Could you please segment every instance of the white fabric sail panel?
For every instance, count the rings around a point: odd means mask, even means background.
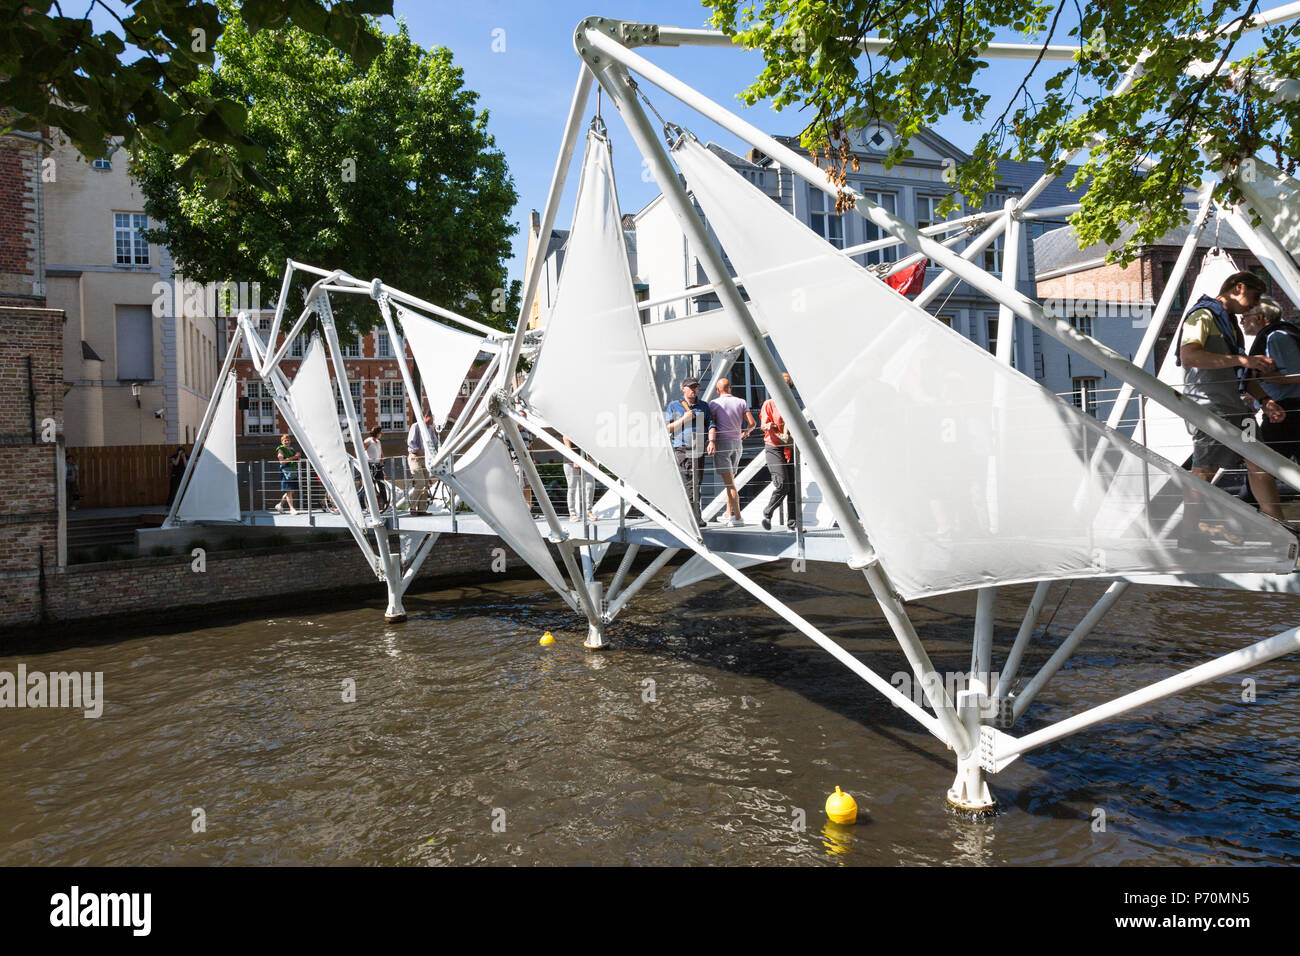
[[[562,594],[569,594],[571,590],[558,570],[523,497],[523,492],[514,469],[514,463],[503,439],[494,427],[486,431],[465,454],[456,461],[453,473],[445,479],[495,532],[552,587]]]
[[[297,436],[301,442],[309,443],[322,466],[320,475],[335,505],[358,523],[362,523],[361,507],[357,495],[352,458],[346,450],[337,412],[334,387],[330,378],[324,348],[318,336],[313,336],[299,369],[288,389],[290,403],[304,433]]]
[[[185,521],[239,521],[241,516],[238,495],[238,483],[236,469],[236,385],[233,376],[225,381],[206,437],[177,511],[177,519]]]
[[[731,317],[727,308],[723,307],[660,322],[652,322],[642,327],[647,350],[652,354],[694,354],[726,352],[739,347],[741,343],[735,320]],[[761,330],[761,317],[756,315]]]
[[[1248,204],[1260,217],[1262,225],[1266,227],[1300,264],[1300,182],[1273,166],[1258,158],[1253,158],[1254,172],[1252,176],[1238,175],[1237,183]]]
[[[768,331],[815,422],[822,442],[896,588],[907,598],[990,585],[1061,578],[1100,577],[1150,568],[1289,570],[1294,538],[1280,526],[1083,414],[906,300],[800,223],[692,139],[675,154],[709,223],[767,317]],[[1167,478],[1156,495],[1148,492],[1154,476]]]
[[[410,346],[419,371],[428,406],[437,429],[444,428],[448,416],[474,361],[482,349],[486,339],[459,331],[433,321],[393,303],[394,312],[400,321],[403,335]],[[432,449],[428,449],[427,457],[432,457]]]
[[[618,476],[684,530],[698,535],[694,514],[672,452],[645,345],[631,277],[607,144],[593,133],[588,138],[566,258],[545,338],[521,396],[558,430]]]
[[[1148,401],[1145,405],[1145,423],[1140,420],[1136,422],[1131,433],[1134,439],[1173,463],[1181,465],[1191,457],[1193,448],[1192,435],[1185,420],[1157,403]],[[1204,295],[1217,296],[1224,281],[1239,269],[1230,255],[1223,250],[1213,249],[1205,255],[1201,269],[1194,282],[1191,296],[1187,301],[1187,309]],[[1171,345],[1162,362],[1158,375],[1161,381],[1181,394],[1185,386],[1184,368],[1177,362],[1178,352],[1176,344],[1181,338],[1182,325],[1180,319]]]

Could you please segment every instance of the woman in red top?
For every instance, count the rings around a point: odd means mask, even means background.
[[[768,471],[772,475],[773,490],[769,501],[764,510],[762,524],[763,530],[770,530],[772,514],[785,502],[786,529],[794,530],[796,506],[792,457],[792,445],[784,420],[772,399],[768,398],[763,404],[761,410],[761,423],[764,434],[764,449]],[[788,373],[782,373],[787,386],[791,386],[791,379]]]

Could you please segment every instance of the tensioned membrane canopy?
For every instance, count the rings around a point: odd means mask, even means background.
[[[1232,571],[1288,572],[1294,565],[1295,539],[1287,530],[1074,408],[896,293],[799,222],[688,135],[674,154],[717,238],[766,316],[768,332],[813,419],[823,445],[894,585],[905,598],[992,585],[1057,578],[1098,577],[1157,570],[1197,573]]]
[[[187,521],[238,521],[240,517],[236,469],[235,411],[237,386],[233,376],[228,376],[224,383],[209,430],[176,513],[177,519]]]
[[[566,258],[542,346],[520,396],[555,428],[612,471],[680,527],[698,537],[698,527],[670,446],[664,410],[659,406],[626,253],[607,140],[591,132],[588,139]]]
[[[305,433],[298,438],[314,450],[321,465],[320,477],[336,506],[349,515],[357,525],[361,523],[361,508],[357,496],[351,456],[347,453],[337,413],[334,389],[330,377],[320,336],[313,335],[304,358],[288,390],[290,402],[299,424]]]
[[[568,594],[570,590],[555,564],[525,502],[509,451],[495,428],[489,428],[457,462],[453,473],[444,479],[465,499],[479,516],[496,531],[499,536],[553,588],[562,594]]]
[[[433,418],[435,428],[442,429],[474,360],[482,349],[485,339],[453,329],[415,313],[394,302],[392,306],[400,321],[402,330],[419,370],[428,408]],[[426,448],[426,457],[432,458],[433,448]]]

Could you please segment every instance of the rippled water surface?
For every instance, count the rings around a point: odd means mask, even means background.
[[[1224,678],[1030,754],[992,780],[1002,812],[978,823],[950,813],[943,798],[954,774],[953,755],[849,671],[734,588],[646,589],[609,630],[612,649],[595,655],[580,648],[586,627],[533,581],[408,595],[409,622],[385,626],[378,599],[364,607],[153,632],[55,650],[0,654],[0,669],[103,671],[106,704],[97,721],[68,710],[0,710],[0,864],[874,864],[1285,863],[1300,859],[1299,658],[1284,658],[1251,672],[1255,701],[1243,702],[1242,676]],[[1300,600],[1225,592],[1132,588],[1016,728],[1017,735],[1300,622]],[[857,576],[824,566],[804,574],[758,573],[762,582],[887,677],[904,669],[903,657]],[[969,666],[972,596],[955,596],[910,606],[939,669]],[[1099,585],[1056,586],[1046,607],[1051,633],[1028,655],[1031,668],[1041,662],[1102,591]],[[1008,588],[999,604],[997,661],[1004,657],[1031,589]],[[855,795],[863,812],[855,828],[828,825],[822,806],[836,784]],[[193,833],[194,809],[203,811],[207,832]],[[355,681],[356,703],[342,701],[346,681]],[[558,638],[550,648],[537,645],[546,628]]]

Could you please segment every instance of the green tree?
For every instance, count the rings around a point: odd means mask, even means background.
[[[703,0],[718,27],[764,55],[765,69],[741,97],[749,104],[770,96],[778,108],[799,102],[817,111],[802,138],[842,187],[851,160],[846,134],[880,120],[895,126],[899,137],[887,160],[890,165],[912,154],[906,144],[923,127],[951,114],[984,127],[969,161],[958,167],[955,188],[977,208],[994,186],[998,158],[1042,159],[1059,171],[1060,152],[1093,147],[1073,183],[1090,185],[1072,222],[1083,244],[1119,239],[1126,223],[1137,227],[1121,253],[1125,257],[1186,219],[1184,190],[1255,155],[1294,171],[1300,145],[1300,100],[1273,99],[1266,77],[1300,77],[1300,21],[1243,35],[1244,20],[1221,30],[1232,17],[1254,15],[1259,4],[1193,0],[1078,5],[1032,0],[933,0],[924,4],[896,0]],[[986,90],[984,46],[1010,33],[1044,45],[1070,42],[1078,46],[1076,60],[1062,69],[1038,57],[1015,92]],[[858,42],[867,37],[889,38],[893,44],[881,53],[863,54]],[[1241,197],[1229,175],[1216,188],[1218,198],[1234,203]],[[1122,95],[1108,96],[1131,70],[1136,78]],[[1044,88],[1036,99],[1030,91],[1038,71]]]
[[[203,0],[91,0],[81,17],[65,16],[58,0],[0,0],[0,132],[59,128],[88,159],[102,156],[109,140],[132,149],[141,144],[187,154],[199,143],[224,144],[228,149],[199,152],[186,173],[213,180],[215,190],[238,178],[259,181],[256,163],[263,157],[260,147],[245,134],[245,107],[234,99],[206,94],[192,84],[201,70],[214,64],[214,47],[224,30],[230,7]],[[367,24],[365,14],[392,14],[392,0],[250,0],[242,5],[242,20],[250,32],[283,29],[289,24],[328,40],[363,67],[378,54],[382,41]],[[98,9],[113,27],[96,33],[90,16]]]
[[[143,151],[133,169],[146,197],[146,212],[160,224],[150,238],[169,247],[181,274],[198,281],[254,281],[277,291],[287,257],[365,278],[375,277],[411,293],[504,328],[519,295],[507,282],[504,264],[516,228],[507,219],[517,197],[504,160],[487,129],[488,113],[475,111],[476,94],[463,88],[462,74],[446,47],[425,51],[411,41],[405,27],[382,39],[380,53],[364,69],[318,36],[296,29],[253,32],[237,17],[230,20],[218,45],[218,67],[202,72],[190,86],[197,95],[228,98],[246,109],[246,132],[266,154],[259,164],[268,188],[233,180],[215,191],[190,179],[185,170],[202,153],[231,147],[201,145],[189,156],[155,148]],[[369,328],[379,316],[372,301],[340,295],[336,314],[345,339]]]

